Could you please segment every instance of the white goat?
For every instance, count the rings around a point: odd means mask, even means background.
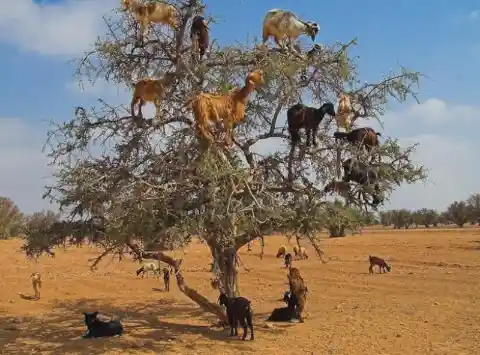
[[[283,47],[283,41],[288,39],[288,44],[291,49],[293,48],[293,43],[300,35],[305,34],[309,35],[313,42],[320,29],[318,24],[310,21],[305,22],[292,12],[290,11],[279,9],[272,9],[266,13],[263,24],[263,46],[268,41],[269,37],[273,37],[278,46]]]
[[[152,271],[155,277],[156,276],[158,279],[160,275],[160,268],[159,263],[153,262],[142,262],[142,266],[136,271],[137,277],[141,272],[142,274],[142,279],[143,277],[146,272],[148,277],[148,271]]]
[[[40,299],[40,289],[42,285],[42,282],[41,275],[37,272],[31,274],[31,278],[32,286],[34,290],[35,294],[35,299]]]
[[[178,11],[174,6],[167,3],[155,2],[149,2],[145,4],[142,3],[138,0],[121,0],[122,7],[122,11],[131,11],[138,22],[140,26],[140,37],[142,38],[147,32],[149,23],[164,24],[168,25],[172,28],[177,29],[180,24],[180,16]]]

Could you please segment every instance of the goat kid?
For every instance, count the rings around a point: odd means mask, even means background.
[[[311,37],[312,41],[314,41],[320,29],[318,24],[314,22],[306,21],[301,20],[297,15],[290,11],[279,9],[272,9],[266,13],[263,23],[263,47],[270,37],[274,38],[275,42],[279,47],[284,48],[284,41],[287,40],[287,45],[293,52],[293,43],[297,40],[300,35],[305,34]]]
[[[353,99],[350,94],[342,93],[339,98],[339,100],[336,119],[337,127],[345,129],[346,132],[349,132],[353,123],[355,119],[355,111],[353,107]]]
[[[196,56],[198,54],[200,59],[202,59],[206,52],[209,46],[209,29],[208,24],[203,16],[196,16],[192,21],[190,32],[190,37],[192,44],[193,52]]]
[[[218,299],[218,304],[225,306],[230,327],[230,336],[238,336],[237,324],[239,323],[243,328],[243,333],[242,340],[246,340],[247,330],[247,324],[250,329],[251,333],[250,340],[254,340],[253,317],[253,313],[251,309],[251,302],[247,299],[243,297],[237,297],[229,298],[225,293],[221,293]]]
[[[292,254],[288,253],[287,253],[284,258],[285,269],[286,268],[290,268],[292,265],[293,257],[292,259]]]
[[[31,279],[32,285],[35,295],[35,299],[39,300],[40,298],[40,289],[42,285],[42,282],[41,275],[37,272],[31,274]]]
[[[170,280],[170,272],[168,268],[163,268],[162,273],[163,271],[163,277],[165,289],[166,292],[169,292]]]
[[[319,125],[326,113],[334,118],[336,115],[335,109],[333,103],[327,102],[317,109],[312,107],[306,106],[300,103],[291,106],[287,111],[287,121],[289,133],[291,138],[292,146],[296,146],[301,140],[299,132],[300,129],[304,128],[306,132],[306,146],[309,147],[311,140],[315,147],[317,146],[316,137]]]
[[[153,102],[156,109],[156,118],[159,119],[161,115],[161,103],[166,87],[171,85],[175,79],[176,75],[171,72],[167,72],[163,77],[159,79],[145,78],[137,82],[134,87],[131,104],[131,113],[132,117],[136,117],[135,112],[135,105],[138,104],[138,117],[143,118],[142,107],[148,102]]]
[[[375,130],[369,127],[362,127],[349,131],[351,132],[334,132],[334,139],[345,139],[349,142],[356,145],[365,147],[366,151],[371,151],[375,147],[379,147],[379,142],[378,137],[382,135],[376,132]]]
[[[81,337],[86,338],[92,338],[107,337],[119,335],[122,335],[123,331],[123,327],[120,321],[116,320],[111,320],[107,322],[102,321],[96,317],[100,314],[97,310],[96,312],[90,313],[84,312],[85,320],[85,324],[87,327],[87,332]]]
[[[152,23],[169,25],[173,29],[177,29],[180,25],[180,16],[178,10],[172,5],[166,3],[156,2],[150,2],[146,4],[142,4],[137,0],[121,0],[122,7],[121,11],[130,11],[138,22],[139,24],[140,37],[142,40],[147,33],[149,24]]]
[[[186,106],[192,109],[195,118],[197,130],[210,144],[215,141],[214,137],[209,127],[210,123],[218,123],[221,119],[226,138],[225,139],[228,146],[233,146],[233,129],[236,124],[244,119],[245,115],[245,106],[249,95],[255,90],[256,86],[264,84],[263,71],[258,69],[249,73],[245,81],[244,87],[240,89],[237,88],[225,94],[210,94],[202,92],[187,101]]]
[[[389,273],[391,270],[391,266],[387,264],[385,260],[381,258],[374,256],[369,255],[369,261],[370,265],[369,268],[369,273],[371,274],[375,273],[373,271],[373,266],[377,265],[379,267],[379,271],[380,273],[388,271]]]
[[[155,262],[143,262],[142,266],[138,269],[137,268],[136,275],[139,276],[141,272],[142,276],[142,279],[144,276],[146,272],[148,277],[148,271],[152,271],[152,272],[158,279],[159,275],[160,269],[158,264]]]

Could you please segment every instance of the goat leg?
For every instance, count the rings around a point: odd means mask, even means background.
[[[254,340],[254,336],[253,319],[252,321],[253,316],[251,312],[248,312],[247,316],[246,317],[247,324],[249,327],[251,331],[251,333],[250,340]]]
[[[246,338],[247,332],[248,330],[245,317],[240,317],[239,320],[240,325],[242,326],[243,330],[242,340],[245,340]]]

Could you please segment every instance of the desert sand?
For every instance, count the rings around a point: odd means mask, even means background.
[[[280,236],[266,238],[265,258],[259,261],[259,245],[254,245],[252,253],[243,248],[239,254],[250,271],[240,270],[241,294],[251,300],[255,316],[256,341],[229,339],[228,330],[212,327],[216,317],[205,313],[177,289],[173,279],[170,293],[163,292],[163,281],[150,277],[143,279],[134,274],[138,265],[127,258],[121,262],[106,258],[95,272],[90,271],[87,261],[99,254],[99,249],[86,245],[81,248],[58,249],[56,258],[42,257],[36,262],[27,260],[19,250],[21,240],[0,241],[3,259],[0,275],[0,354],[264,354],[327,354],[350,355],[373,354],[400,355],[446,354],[453,355],[480,354],[480,230],[419,230],[399,231],[381,230],[365,231],[360,235],[322,241],[329,263],[322,264],[309,245],[310,259],[293,262],[301,271],[309,289],[305,324],[273,323],[268,327],[265,320],[273,308],[283,306],[281,299],[288,286],[282,260],[275,258],[276,249],[287,240]],[[209,284],[208,264],[210,259],[207,247],[195,242],[184,252],[176,251],[174,256],[184,258],[184,275],[188,284],[213,301],[217,300],[218,294]],[[82,312],[96,310],[108,317],[120,318],[125,326],[125,334],[117,338],[86,340],[79,338],[85,330]],[[370,253],[385,258],[392,266],[392,273],[369,275],[367,258]],[[44,278],[41,299],[37,301],[28,299],[33,293],[29,277],[32,272],[40,272]]]

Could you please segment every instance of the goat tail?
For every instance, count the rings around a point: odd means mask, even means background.
[[[348,132],[344,132],[336,131],[338,132],[334,132],[334,138],[337,139],[342,139],[347,137],[348,136]]]

